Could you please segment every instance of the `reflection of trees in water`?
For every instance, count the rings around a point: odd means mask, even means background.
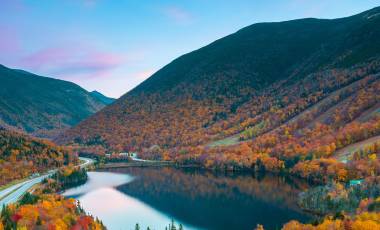
[[[173,168],[128,168],[124,169],[113,169],[112,172],[129,173],[139,177],[140,179],[119,188],[127,193],[138,194],[142,192],[147,193],[151,193],[156,196],[160,196],[160,194],[169,193],[184,196],[188,199],[194,200],[200,197],[218,198],[223,197],[229,199],[235,199],[237,195],[245,195],[271,203],[297,209],[296,202],[298,193],[308,188],[308,184],[296,178],[285,177],[270,175],[262,175],[227,173],[215,173],[208,171],[203,171],[191,169],[184,170],[180,170]]]
[[[119,190],[140,200],[159,210],[185,222],[208,229],[244,229],[253,229],[257,223],[265,224],[268,229],[279,227],[291,219],[307,220],[306,216],[299,210],[296,204],[298,193],[308,187],[301,181],[290,178],[267,175],[260,175],[228,173],[218,173],[193,169],[180,170],[173,168],[125,168],[110,170],[114,172],[131,174],[139,178],[132,182],[118,187]]]

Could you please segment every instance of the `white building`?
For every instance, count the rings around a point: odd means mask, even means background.
[[[129,157],[136,158],[137,158],[137,153],[135,152],[130,152],[129,155]]]
[[[127,157],[137,158],[137,153],[135,152],[122,152],[118,154],[120,155],[118,156],[124,156],[122,157],[129,156]]]

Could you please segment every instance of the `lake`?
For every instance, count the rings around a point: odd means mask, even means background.
[[[164,230],[172,220],[183,225],[185,230],[198,229],[210,229],[220,230],[224,229],[245,230],[253,230],[258,223],[264,225],[265,229],[279,229],[285,223],[292,219],[303,221],[309,221],[311,217],[299,209],[296,204],[298,193],[307,189],[308,185],[303,181],[292,178],[269,175],[255,175],[248,173],[217,173],[196,169],[156,168],[118,168],[105,171],[89,172],[89,179],[86,184],[66,191],[64,195],[68,197],[73,197],[79,200],[83,208],[89,213],[101,219],[108,229],[114,230],[123,229],[135,230],[135,224],[139,223],[142,230],[148,228],[158,230]]]

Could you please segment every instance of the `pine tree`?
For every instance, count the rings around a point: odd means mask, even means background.
[[[171,230],[176,230],[176,227],[173,219],[172,218],[171,227],[168,228]]]
[[[42,222],[40,216],[38,216],[37,219],[36,224],[37,226],[41,226],[42,224]]]

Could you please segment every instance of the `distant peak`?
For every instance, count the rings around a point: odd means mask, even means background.
[[[105,97],[107,97],[107,96],[100,92],[96,90],[94,90],[89,93],[101,95]],[[110,97],[109,96],[109,98],[110,98]]]
[[[93,96],[94,97],[106,104],[110,104],[114,101],[116,100],[113,98],[108,97],[96,90],[94,90],[90,92]]]

